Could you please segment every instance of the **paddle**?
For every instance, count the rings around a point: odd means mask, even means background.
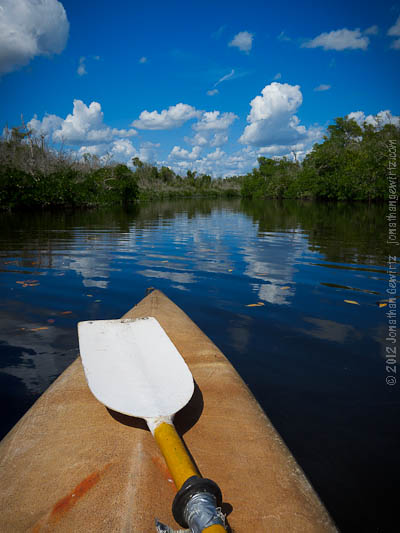
[[[120,413],[145,419],[163,455],[178,490],[172,506],[174,517],[178,523],[196,533],[220,533],[225,532],[223,517],[218,509],[222,499],[220,490],[214,482],[200,476],[173,424],[173,416],[188,403],[194,391],[193,377],[185,362],[157,320],[152,317],[134,320],[107,320],[79,322],[78,327],[80,353],[87,381],[90,389],[96,398],[107,407]]]

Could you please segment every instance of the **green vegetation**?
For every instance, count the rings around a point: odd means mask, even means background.
[[[259,167],[246,175],[214,179],[207,175],[188,170],[185,176],[180,176],[166,166],[158,167],[141,161],[136,157],[132,159],[133,168],[86,153],[80,160],[62,150],[56,151],[46,146],[44,136],[36,137],[23,125],[6,132],[0,142],[0,207],[90,206],[95,205],[127,205],[138,200],[181,198],[197,196],[205,197],[282,198],[310,198],[322,200],[382,200],[388,197],[389,191],[387,176],[389,141],[397,147],[400,140],[400,127],[392,124],[380,125],[364,124],[362,128],[353,120],[338,118],[328,128],[328,133],[321,144],[316,144],[302,163],[285,158],[277,159],[258,157]]]
[[[383,200],[389,196],[388,179],[388,164],[389,140],[398,146],[400,142],[400,127],[390,124],[374,126],[366,123],[361,128],[355,121],[337,117],[335,124],[328,126],[328,135],[324,137],[324,143],[316,144],[301,164],[297,161],[293,162],[285,158],[278,160],[259,158],[259,167],[243,177],[241,193],[244,198],[310,198],[326,200]]]
[[[217,179],[213,180],[210,175],[199,175],[189,169],[184,177],[177,175],[169,168],[164,166],[160,168],[133,158],[133,170],[124,165],[109,160],[105,162],[95,155],[87,153],[79,160],[61,150],[56,151],[46,147],[43,136],[37,138],[23,125],[6,132],[4,138],[0,140],[0,207],[11,208],[15,207],[82,206],[129,204],[138,200],[201,196],[210,197],[229,196],[240,196],[240,184],[237,178]]]

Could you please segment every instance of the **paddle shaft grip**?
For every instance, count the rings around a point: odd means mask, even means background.
[[[154,437],[161,451],[178,491],[174,501],[173,512],[175,519],[185,527],[189,527],[184,516],[189,507],[185,508],[192,497],[202,493],[207,492],[214,502],[218,502],[217,507],[221,505],[222,496],[219,488],[213,481],[202,478],[197,468],[191,459],[184,445],[173,424],[164,421],[153,430]],[[214,519],[210,516],[209,526],[192,530],[201,533],[227,533],[225,528],[222,524],[214,522],[222,522],[217,517],[216,507],[213,513]],[[192,525],[196,526],[197,518],[195,517]]]
[[[174,426],[165,422],[163,422],[154,429],[154,436],[165,460],[169,470],[173,478],[177,490],[179,490],[187,479],[193,476],[201,476],[190,457],[183,443]]]

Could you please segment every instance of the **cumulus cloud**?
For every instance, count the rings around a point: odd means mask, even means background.
[[[175,159],[192,161],[198,159],[199,156],[201,151],[201,147],[199,146],[194,146],[191,152],[178,146],[174,146],[171,152],[168,157],[170,158],[168,159]]]
[[[191,138],[189,137],[184,137],[185,142],[192,145],[197,146],[209,146],[214,147],[221,146],[228,141],[228,136],[225,131],[214,133],[210,130],[204,130],[200,133],[198,133]]]
[[[377,25],[374,25],[366,29],[363,33],[366,35],[377,35],[379,31],[379,29]]]
[[[82,56],[79,61],[78,69],[77,70],[77,74],[80,76],[87,74],[85,60],[87,59],[83,56]]]
[[[400,36],[400,15],[397,19],[396,23],[391,27],[389,29],[387,33],[390,36]]]
[[[28,123],[28,127],[40,134],[49,135],[54,142],[63,142],[67,145],[96,145],[112,141],[116,137],[130,137],[137,134],[136,130],[132,129],[128,130],[124,129],[120,130],[106,126],[103,121],[103,114],[100,103],[92,102],[88,107],[80,100],[74,100],[73,105],[73,112],[63,119],[54,115],[47,115],[40,121],[36,116]]]
[[[293,146],[304,148],[321,136],[321,129],[317,127],[306,129],[295,114],[303,100],[300,86],[273,82],[262,90],[261,95],[257,96],[250,102],[251,110],[247,118],[248,124],[238,142],[244,144],[271,149],[271,154],[276,147],[287,152],[291,150]]]
[[[247,172],[257,165],[257,152],[247,147],[236,152],[229,154],[219,148],[195,159],[170,159],[168,164],[173,170],[179,174],[185,173],[189,169],[194,170],[201,174],[207,174],[214,177],[240,175]],[[185,154],[181,152],[182,156]]]
[[[227,143],[228,139],[228,135],[226,133],[222,132],[223,133],[215,133],[212,137],[209,142],[210,146],[217,147],[217,146],[221,146]]]
[[[207,95],[212,96],[219,93],[218,89],[211,89],[213,90],[208,90],[207,93]]]
[[[138,120],[133,121],[131,124],[139,129],[150,130],[168,130],[182,126],[185,122],[193,118],[199,117],[201,115],[201,111],[196,110],[195,108],[189,105],[181,103],[176,104],[178,105],[172,106],[167,109],[162,110],[161,112],[155,111],[150,112],[146,110],[142,111]]]
[[[388,36],[399,37],[400,37],[400,16],[399,16],[395,24],[391,27],[389,29],[387,33]],[[396,49],[400,49],[400,39],[395,39],[391,44],[391,48]]]
[[[313,48],[321,47],[325,50],[333,50],[342,51],[348,49],[359,49],[366,50],[369,44],[369,38],[362,35],[360,29],[350,30],[344,28],[339,30],[323,33],[311,40],[303,43],[302,47]]]
[[[197,131],[216,130],[224,130],[228,129],[233,122],[238,118],[234,113],[230,112],[221,113],[218,111],[213,111],[211,112],[204,112],[200,120],[193,125],[193,129]]]
[[[148,141],[141,144],[138,155],[140,160],[147,162],[152,162],[156,161],[157,157],[157,150],[160,146],[160,143],[155,143]]]
[[[315,90],[313,91],[326,91],[330,89],[331,87],[331,85],[325,84],[321,84],[313,89]]]
[[[390,110],[383,110],[374,115],[365,115],[364,111],[359,111],[353,112],[347,115],[347,118],[355,120],[361,127],[365,123],[370,124],[374,126],[380,126],[382,127],[387,124],[392,124],[400,126],[400,116],[393,116]]]
[[[36,134],[41,135],[48,135],[53,133],[53,132],[61,127],[64,120],[60,117],[53,114],[46,114],[41,121],[37,119],[37,114],[28,123],[28,127],[33,130]]]
[[[2,0],[0,8],[0,75],[17,69],[29,63],[35,56],[57,54],[61,53],[65,47],[68,38],[69,24],[63,5],[58,0]]]
[[[242,31],[235,35],[233,39],[229,42],[228,46],[235,47],[236,47],[240,50],[246,53],[249,53],[252,47],[253,38],[254,36],[253,34],[246,31]]]

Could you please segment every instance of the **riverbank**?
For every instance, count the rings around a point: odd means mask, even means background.
[[[0,140],[0,207],[10,209],[17,207],[59,207],[130,204],[140,200],[159,200],[179,198],[207,197],[211,198],[224,197],[298,199],[310,199],[348,202],[359,201],[374,202],[397,198],[396,187],[398,171],[394,164],[400,139],[400,127],[394,124],[374,125],[365,123],[362,127],[354,121],[338,117],[327,129],[327,134],[321,144],[315,144],[312,150],[300,161],[294,151],[292,160],[285,157],[267,158],[263,156],[258,157],[258,167],[245,175],[219,178],[189,170],[182,177],[168,166],[159,166],[133,158],[130,166],[88,153],[81,155],[79,159],[72,153],[67,154],[45,146],[44,141],[25,128],[14,128]]]

